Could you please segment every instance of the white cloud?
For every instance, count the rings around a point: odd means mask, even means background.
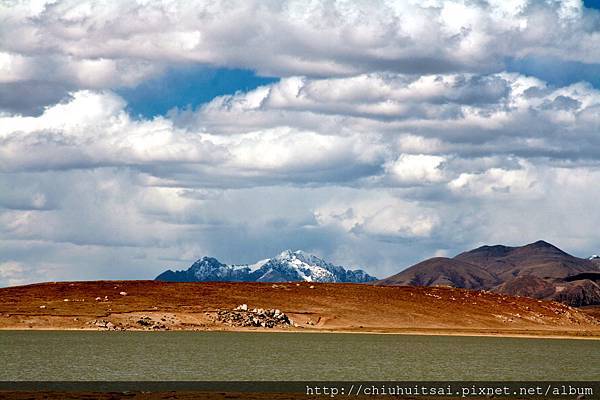
[[[386,166],[386,171],[394,182],[406,185],[419,185],[440,182],[444,180],[444,173],[441,167],[445,159],[444,157],[420,154],[402,154],[393,162]]]
[[[455,179],[448,183],[449,188],[455,192],[472,196],[498,196],[507,195],[523,197],[539,197],[544,194],[545,189],[541,180],[540,172],[528,162],[522,161],[522,168],[514,169],[491,168],[481,173],[462,173]]]
[[[319,224],[339,226],[348,233],[359,235],[370,235],[383,238],[404,237],[402,238],[423,237],[430,236],[439,223],[439,219],[434,210],[395,197],[385,192],[379,193],[367,192],[358,194],[358,198],[349,201],[338,198],[316,209],[314,215]]]
[[[37,276],[31,276],[33,275],[31,271],[20,263],[19,262],[10,260],[11,261],[0,261],[0,286],[14,286],[34,282]]]
[[[598,31],[600,13],[584,10],[581,2],[496,1],[310,2],[299,1],[214,3],[150,1],[104,3],[68,0],[24,2],[0,6],[0,108],[0,164],[0,251],[5,260],[0,285],[20,283],[28,273],[36,279],[133,277],[148,278],[171,262],[181,268],[193,258],[213,254],[228,262],[253,261],[289,247],[313,250],[336,261],[375,268],[371,271],[391,273],[427,255],[452,253],[482,243],[520,244],[543,237],[576,252],[598,252],[597,205],[600,164],[600,91],[585,81],[558,88],[538,78],[503,71],[506,59],[535,57],[599,64]],[[129,116],[126,102],[111,89],[134,85],[173,66],[194,64],[248,69],[284,77],[277,83],[217,98],[195,110],[173,110],[166,116],[147,119]]]
[[[66,0],[53,2],[22,2],[0,8],[0,51],[11,56],[10,63],[0,63],[13,79],[30,79],[44,77],[42,67],[50,65],[46,78],[75,82],[83,87],[109,87],[132,84],[160,70],[165,63],[200,63],[237,68],[248,68],[275,75],[344,76],[373,71],[421,72],[445,72],[454,71],[487,72],[500,70],[506,58],[539,55],[589,63],[600,63],[600,52],[596,47],[598,14],[584,12],[580,1],[556,2],[518,1],[514,2],[414,1],[399,2],[382,0],[364,3],[346,1],[322,2],[289,1],[272,3],[241,1],[226,3],[148,1],[104,3]]]
[[[193,180],[227,177],[238,178],[247,177],[283,179],[309,175],[304,180],[318,180],[317,173],[324,172],[323,177],[350,174],[344,180],[365,174],[364,170],[378,167],[386,150],[379,142],[379,135],[362,135],[342,136],[282,126],[270,129],[243,131],[230,135],[217,135],[194,129],[177,128],[169,119],[159,117],[151,120],[133,120],[125,111],[125,104],[121,98],[109,92],[78,91],[74,93],[68,102],[49,107],[39,117],[6,116],[0,118],[0,137],[5,144],[0,151],[0,169],[7,171],[88,168],[107,166],[135,166],[159,177],[169,174],[163,170],[185,173]]]

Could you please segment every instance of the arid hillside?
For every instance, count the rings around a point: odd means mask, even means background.
[[[195,330],[266,330],[379,332],[449,334],[489,334],[600,337],[600,321],[584,312],[559,303],[478,291],[448,288],[387,286],[377,286],[362,284],[264,283],[181,283],[150,281],[92,281],[78,282],[47,283],[0,289],[0,328],[8,329]],[[239,321],[254,318],[253,308],[277,310],[293,322],[276,325],[272,328],[241,326]],[[233,311],[242,304],[247,304],[247,310]]]
[[[487,246],[464,252],[452,258],[438,257],[429,259],[414,265],[392,276],[375,282],[374,285],[447,286],[470,289],[489,290],[507,295],[532,297],[536,299],[553,300],[574,306],[600,305],[600,269],[594,259],[585,259],[572,256],[551,244],[541,240],[534,243],[518,247],[510,247],[501,245]]]

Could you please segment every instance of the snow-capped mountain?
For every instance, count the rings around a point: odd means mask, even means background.
[[[595,265],[599,268],[600,268],[600,255],[593,255],[588,259]]]
[[[176,271],[168,270],[159,275],[155,280],[168,281],[191,282],[202,281],[229,281],[252,282],[276,282],[297,281],[320,282],[345,282],[360,283],[373,281],[377,279],[361,270],[351,270],[329,263],[318,257],[300,250],[296,251],[287,250],[272,258],[263,260],[254,264],[232,265],[222,264],[216,258],[204,257],[196,261],[189,269],[182,271]]]

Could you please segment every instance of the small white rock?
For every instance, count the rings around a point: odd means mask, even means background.
[[[42,305],[38,307],[41,309],[45,309],[46,307],[46,305]]]
[[[127,296],[127,292],[121,291],[119,294],[123,296]]]

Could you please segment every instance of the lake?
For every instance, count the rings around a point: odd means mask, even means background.
[[[514,338],[356,334],[282,333],[186,332],[108,332],[74,331],[0,331],[0,380],[153,380],[220,380],[509,380],[600,380],[600,341]]]

